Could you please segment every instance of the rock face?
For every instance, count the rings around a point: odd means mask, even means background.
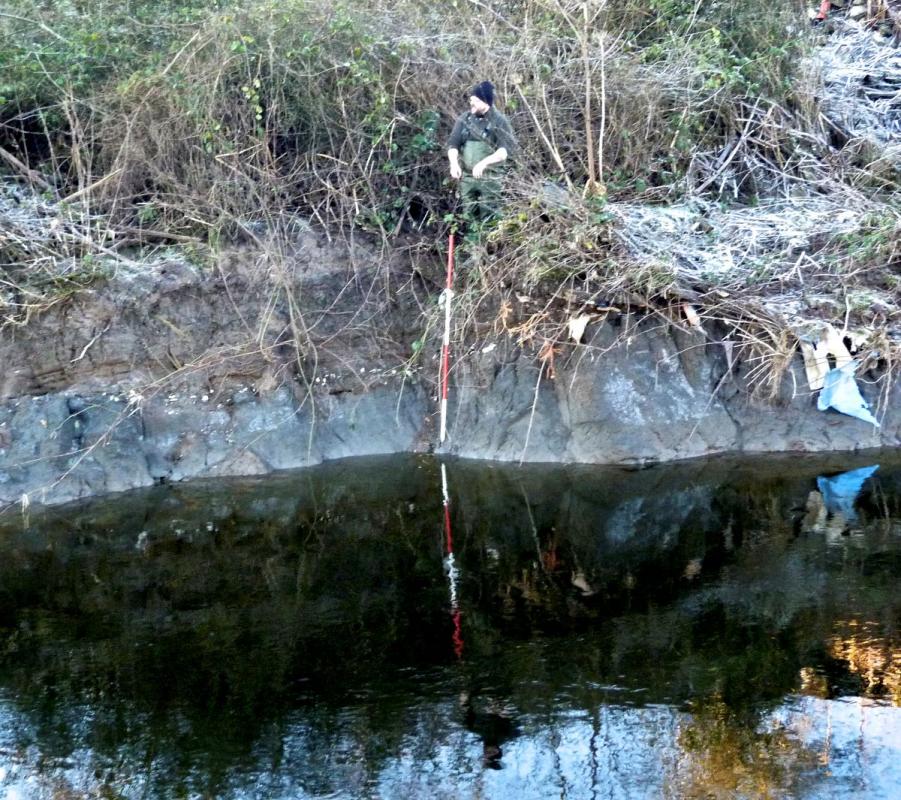
[[[240,254],[212,273],[178,261],[161,261],[141,271],[120,270],[108,283],[51,308],[22,327],[3,330],[0,353],[4,367],[0,393],[0,502],[54,502],[200,476],[251,475],[317,464],[326,459],[414,450],[430,412],[425,392],[412,370],[403,370],[401,344],[414,338],[402,325],[419,320],[397,300],[384,301],[378,272],[362,281],[337,249],[324,251],[311,236],[298,245],[285,275],[260,275],[262,267]]]
[[[51,308],[22,328],[3,330],[0,346],[0,503],[53,502],[195,477],[263,474],[349,456],[430,450],[437,438],[433,341],[418,351],[424,368],[412,363],[413,343],[427,330],[423,309],[434,308],[435,292],[409,270],[382,266],[363,276],[343,253],[308,237],[278,270],[237,256],[212,271],[165,259],[140,271],[122,270],[106,284]],[[880,429],[833,412],[818,412],[798,354],[778,382],[776,396],[762,401],[750,390],[747,363],[729,363],[721,340],[661,325],[659,317],[616,316],[588,327],[582,347],[561,345],[552,368],[505,336],[479,344],[481,349],[456,364],[451,389],[449,455],[510,461],[640,464],[728,452],[835,451],[898,445],[901,432],[893,410],[900,406],[897,389],[882,400]],[[864,395],[873,403],[878,386],[863,386]]]
[[[558,356],[554,379],[539,378],[540,367],[534,356],[512,349],[498,356],[498,350],[470,361],[460,373],[456,411],[450,430],[449,451],[460,456],[506,460],[614,464],[640,464],[727,453],[848,451],[898,445],[901,434],[894,412],[901,400],[896,389],[881,410],[886,411],[881,429],[832,411],[822,413],[816,409],[816,393],[809,392],[800,355],[794,359],[780,380],[775,398],[759,399],[748,383],[748,364],[734,363],[730,371],[721,342],[675,328],[663,329],[657,321],[638,322],[627,332],[609,323],[597,326],[587,349],[579,348],[563,361]]]

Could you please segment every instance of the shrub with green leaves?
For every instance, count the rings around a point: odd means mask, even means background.
[[[90,2],[63,0],[47,3],[30,0],[7,0],[0,12],[0,35],[2,39],[0,70],[0,119],[44,109],[54,109],[65,94],[86,99],[114,76],[161,67],[168,50],[183,39],[185,33],[198,23],[218,3],[201,0],[97,0]]]
[[[784,26],[802,21],[796,0],[777,0],[765,9],[674,0],[608,0],[536,0],[439,6],[421,0],[337,2],[321,0],[143,0],[45,3],[40,0],[10,0],[0,17],[3,38],[0,95],[0,143],[18,144],[36,156],[49,156],[62,193],[108,178],[91,198],[116,220],[214,236],[248,229],[277,212],[297,212],[328,225],[359,226],[388,235],[405,228],[427,229],[454,205],[442,143],[474,80],[492,78],[523,145],[516,164],[523,174],[626,196],[659,197],[677,192],[705,152],[711,160],[739,133],[753,108],[791,107],[792,69],[804,45],[804,36],[786,36]],[[789,148],[792,143],[774,139],[769,148]]]

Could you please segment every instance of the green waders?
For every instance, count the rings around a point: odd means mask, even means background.
[[[476,222],[485,221],[495,218],[499,213],[502,197],[502,186],[495,166],[489,167],[480,179],[474,178],[471,173],[474,166],[486,157],[491,155],[496,151],[489,143],[477,140],[467,140],[463,146],[462,157],[465,170],[460,182],[460,191],[464,217]]]

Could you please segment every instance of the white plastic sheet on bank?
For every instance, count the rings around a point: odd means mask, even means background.
[[[841,413],[846,414],[879,427],[879,423],[869,411],[869,405],[862,396],[857,385],[854,374],[857,364],[855,360],[838,367],[833,368],[826,374],[823,387],[819,395],[817,406],[819,410],[824,411],[831,408]]]

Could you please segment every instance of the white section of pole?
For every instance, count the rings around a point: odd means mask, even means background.
[[[440,402],[440,443],[443,444],[446,438],[447,400],[446,398],[442,398]]]
[[[449,234],[448,251],[447,274],[446,285],[439,302],[443,302],[445,313],[444,335],[441,355],[440,386],[440,427],[439,442],[443,445],[447,436],[447,405],[449,374],[450,342],[453,290],[454,242],[454,233]]]
[[[440,464],[441,470],[442,487],[443,499],[443,503],[445,507],[449,506],[450,499],[449,497],[448,482],[445,464],[443,462]]]

